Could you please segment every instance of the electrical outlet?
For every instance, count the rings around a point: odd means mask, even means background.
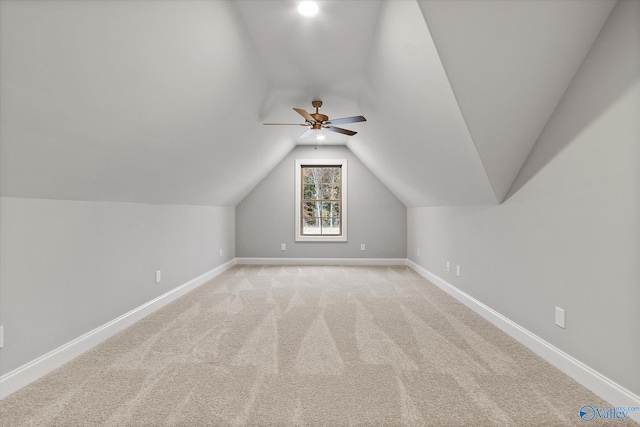
[[[448,260],[446,263],[446,271],[450,271],[450,263]]]
[[[0,348],[3,348],[4,344],[4,326],[0,326]]]
[[[564,329],[565,327],[565,310],[558,307],[556,307],[555,310],[555,324],[560,327]]]
[[[417,255],[419,258],[420,254],[420,250],[421,249],[417,248]]]
[[[361,245],[361,250],[363,253],[366,249],[366,246],[363,242]]]
[[[155,282],[156,284],[161,282],[161,271],[159,270],[155,272]]]
[[[222,257],[223,255],[223,251],[221,248],[219,251],[219,256]]]
[[[461,267],[462,266],[458,265],[456,267],[456,274],[459,278],[461,275]]]
[[[281,251],[286,251],[286,245],[287,244],[283,243],[281,245]]]

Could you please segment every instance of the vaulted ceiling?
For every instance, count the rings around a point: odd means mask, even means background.
[[[188,1],[15,1],[0,1],[0,189],[2,196],[234,206],[296,145],[316,142],[297,138],[304,128],[262,126],[262,122],[302,122],[292,107],[310,109],[313,98],[324,102],[321,112],[335,118],[363,114],[368,122],[346,126],[359,132],[353,138],[331,133],[322,144],[345,144],[408,206],[491,204],[501,203],[614,5],[614,0],[523,0],[319,1],[320,13],[312,19],[298,15],[295,0]]]

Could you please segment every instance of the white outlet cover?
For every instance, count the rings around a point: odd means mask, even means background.
[[[283,243],[281,245],[281,251],[286,251],[286,245],[287,244]]]
[[[461,275],[461,269],[460,265],[457,265],[456,268],[456,274],[459,278]]]
[[[366,246],[363,242],[361,245],[361,251],[365,252],[364,251],[366,250]]]
[[[417,255],[419,258],[420,254],[420,250],[421,249],[417,248]]]
[[[448,260],[446,263],[446,270],[449,271],[450,271],[450,263]]]
[[[0,348],[3,348],[4,344],[4,326],[0,326]]]
[[[161,271],[159,270],[155,272],[155,283],[160,283],[161,281]]]
[[[558,307],[556,307],[555,310],[555,324],[560,327],[564,329],[565,327],[565,310]]]

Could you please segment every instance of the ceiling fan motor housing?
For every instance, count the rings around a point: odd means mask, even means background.
[[[316,122],[320,123],[328,121],[329,118],[326,115],[318,113],[313,113],[309,114],[316,120]]]

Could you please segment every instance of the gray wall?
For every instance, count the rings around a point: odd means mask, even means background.
[[[319,146],[317,150],[310,146],[298,146],[236,207],[236,241],[238,257],[334,258],[406,258],[406,208],[345,146]],[[317,242],[294,242],[295,176],[295,160],[307,158],[344,158],[348,160],[348,242],[333,243]],[[361,243],[366,243],[366,253],[360,250]],[[281,243],[286,243],[287,251],[281,251]]]
[[[0,233],[2,237],[0,249],[0,322],[5,328],[5,345],[0,351],[0,375],[8,372],[50,351],[188,281],[234,258],[235,254],[235,208],[102,202],[66,201],[2,197],[0,201]],[[162,283],[155,284],[155,270],[162,270]],[[223,249],[223,256],[219,257],[219,249]]]
[[[640,279],[639,266],[640,170],[640,61],[638,47],[640,43],[640,2],[623,2],[618,3],[529,157],[508,200],[499,206],[416,208],[408,209],[408,251],[410,259],[635,393],[640,394]],[[554,310],[556,306],[566,309],[566,330],[554,325]],[[462,265],[462,277],[455,277],[456,264]],[[453,264],[450,273],[445,270],[446,260]]]

